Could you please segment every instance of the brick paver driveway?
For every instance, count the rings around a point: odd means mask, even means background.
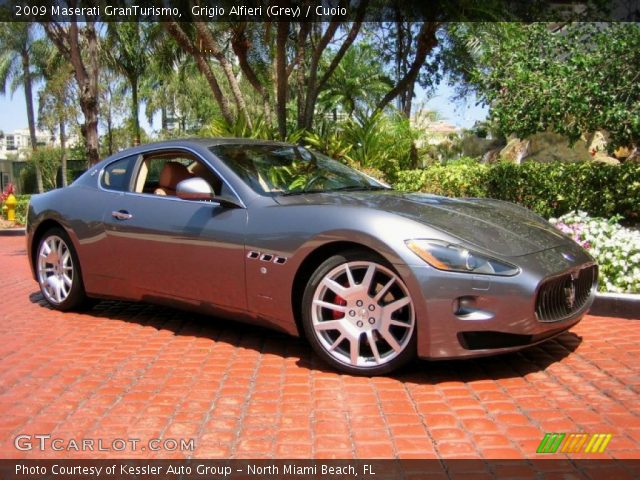
[[[0,237],[0,457],[171,457],[296,458],[446,457],[501,458],[532,457],[545,432],[613,433],[605,454],[591,455],[598,458],[640,458],[640,321],[591,316],[557,339],[517,354],[469,361],[435,362],[416,361],[399,375],[371,379],[338,374],[325,368],[304,342],[262,329],[158,307],[118,302],[103,302],[86,314],[59,313],[47,307],[28,271],[23,237]],[[141,439],[138,450],[121,452],[17,451],[13,440],[18,435],[50,434],[63,440],[100,439],[109,447],[115,439]],[[151,439],[195,439],[195,452],[150,451],[139,448]]]

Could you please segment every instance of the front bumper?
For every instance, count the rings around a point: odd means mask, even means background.
[[[576,244],[567,245],[520,257],[508,259],[522,270],[517,276],[505,277],[446,272],[435,269],[425,264],[410,266],[412,280],[410,288],[414,294],[416,314],[418,325],[418,354],[421,358],[440,359],[482,356],[513,351],[545,341],[565,331],[580,321],[591,305],[595,296],[597,271],[595,276],[579,304],[551,320],[539,318],[536,312],[536,300],[541,293],[541,287],[564,275],[577,274],[595,265],[592,258]],[[560,289],[556,292],[560,298],[564,298],[564,290]]]

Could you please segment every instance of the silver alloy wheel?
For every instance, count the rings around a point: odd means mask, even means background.
[[[372,261],[352,261],[340,265],[328,272],[323,278],[314,292],[311,315],[314,332],[324,350],[335,359],[342,363],[356,367],[373,367],[389,363],[406,349],[411,340],[415,324],[414,308],[408,290],[401,279],[389,269]]]
[[[67,299],[72,289],[74,278],[74,269],[72,256],[69,248],[63,239],[56,235],[52,235],[45,238],[41,244],[38,253],[38,279],[42,292],[48,301],[54,304],[60,304]]]

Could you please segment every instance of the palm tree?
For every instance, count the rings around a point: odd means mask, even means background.
[[[167,134],[169,127],[169,118],[175,116],[175,104],[174,85],[180,83],[179,72],[190,59],[178,45],[172,36],[165,31],[160,24],[154,24],[151,36],[154,40],[147,74],[141,80],[141,92],[145,102],[145,112],[149,123],[152,124],[153,116],[159,111],[161,115],[161,121],[160,130],[163,135]]]
[[[31,146],[33,150],[37,149],[36,129],[33,102],[33,73],[31,69],[32,61],[33,31],[32,24],[24,22],[2,22],[0,26],[0,94],[5,95],[8,84],[12,95],[21,85],[24,90]],[[35,166],[38,192],[44,191],[42,176],[40,168],[36,161]]]
[[[47,38],[34,40],[33,47],[33,62],[38,76],[46,82],[39,93],[38,122],[40,126],[45,125],[51,130],[52,134],[56,128],[58,129],[61,153],[61,172],[62,186],[67,186],[67,144],[66,127],[70,120],[76,113],[74,98],[72,90],[73,70]]]
[[[327,110],[335,112],[338,107],[347,113],[348,117],[352,118],[354,113],[369,114],[386,93],[392,87],[392,81],[384,72],[381,63],[377,58],[377,54],[369,44],[359,44],[348,50],[327,83],[326,89],[320,93],[319,104]]]
[[[133,22],[117,23],[113,22],[108,24],[106,41],[107,43],[105,51],[112,67],[126,77],[131,91],[131,114],[133,130],[133,141],[135,145],[140,144],[139,101],[138,96],[140,81],[148,68],[151,36],[156,30],[149,23]]]

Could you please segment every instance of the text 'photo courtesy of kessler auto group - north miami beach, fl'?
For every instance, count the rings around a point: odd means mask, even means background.
[[[640,24],[640,0],[388,0],[0,0],[0,479],[205,479],[640,478]]]

